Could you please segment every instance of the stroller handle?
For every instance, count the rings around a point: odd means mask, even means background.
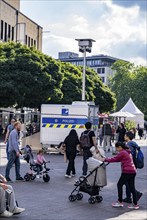
[[[46,161],[46,162],[43,163],[45,164],[50,163],[50,161]]]
[[[106,163],[104,162],[100,164],[99,167],[104,165],[107,166],[109,165],[109,162]]]

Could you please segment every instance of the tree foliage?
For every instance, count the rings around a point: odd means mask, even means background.
[[[125,122],[125,126],[128,132],[129,131],[132,129],[136,128],[136,126],[137,126],[135,121],[126,120],[128,121]]]
[[[99,105],[101,113],[102,112],[107,112],[115,108],[115,105],[116,101],[114,93],[112,93],[110,89],[102,83],[102,81],[98,75],[94,70],[90,68],[86,68],[86,100],[89,101],[94,101],[96,105]],[[82,88],[82,77],[83,67],[79,66],[75,66],[69,63],[62,63],[62,72],[64,73],[63,86],[62,85],[63,98],[62,102],[70,105],[73,100],[79,101],[81,100]]]
[[[145,113],[147,113],[147,68],[142,66],[136,66],[133,64],[129,62],[120,61],[116,61],[112,67],[115,72],[115,76],[110,79],[110,85],[109,85],[112,90],[116,95],[117,103],[117,110],[120,110],[126,103],[130,97],[131,97],[140,110],[144,112]]]
[[[50,57],[45,55],[38,51],[33,48],[29,48],[20,44],[10,43],[1,43],[0,46],[0,106],[6,107],[14,105],[17,107],[32,107],[34,108],[40,106],[42,102],[47,103],[48,101],[57,102],[62,98],[61,85],[62,87],[62,74],[60,70],[60,66],[57,61],[56,61]]]
[[[82,67],[78,67],[73,65],[69,63],[64,63],[56,60],[38,51],[34,48],[29,48],[20,44],[12,43],[0,43],[0,107],[16,106],[17,108],[26,106],[24,107],[38,108],[43,103],[54,103],[70,104],[74,101],[81,100],[82,86]],[[112,110],[115,106],[115,97],[108,87],[103,84],[99,76],[94,70],[87,68],[86,73],[86,100],[93,101],[100,106],[100,111],[108,111]]]

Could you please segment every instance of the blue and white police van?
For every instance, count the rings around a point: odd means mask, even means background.
[[[41,109],[41,120],[40,127],[41,125],[40,134],[40,143],[43,145],[52,145],[56,146],[60,144],[59,143],[63,142],[66,137],[69,133],[71,129],[75,129],[77,131],[79,138],[81,134],[85,129],[85,123],[89,121],[92,122],[93,126],[93,130],[94,130],[97,137],[98,132],[98,114],[99,110],[98,106],[95,106],[94,102],[83,102],[75,101],[70,105],[42,104]]]

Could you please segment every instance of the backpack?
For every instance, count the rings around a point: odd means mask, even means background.
[[[141,148],[137,149],[136,157],[135,162],[135,164],[136,168],[141,169],[144,167],[144,157],[143,152],[139,149]]]
[[[90,130],[89,132],[85,134],[84,132],[81,134],[80,141],[81,148],[90,148],[91,147],[90,136],[89,138]]]

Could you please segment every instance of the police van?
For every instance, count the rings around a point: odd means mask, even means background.
[[[47,146],[49,145],[53,146],[57,146],[62,142],[63,142],[66,137],[69,133],[71,129],[75,129],[77,131],[79,138],[81,134],[85,129],[85,123],[89,121],[93,123],[93,129],[95,132],[97,138],[98,132],[98,116],[99,108],[92,102],[81,102],[75,101],[77,102],[74,102],[70,105],[62,105],[42,104],[41,109],[40,138],[40,142],[43,146]]]

